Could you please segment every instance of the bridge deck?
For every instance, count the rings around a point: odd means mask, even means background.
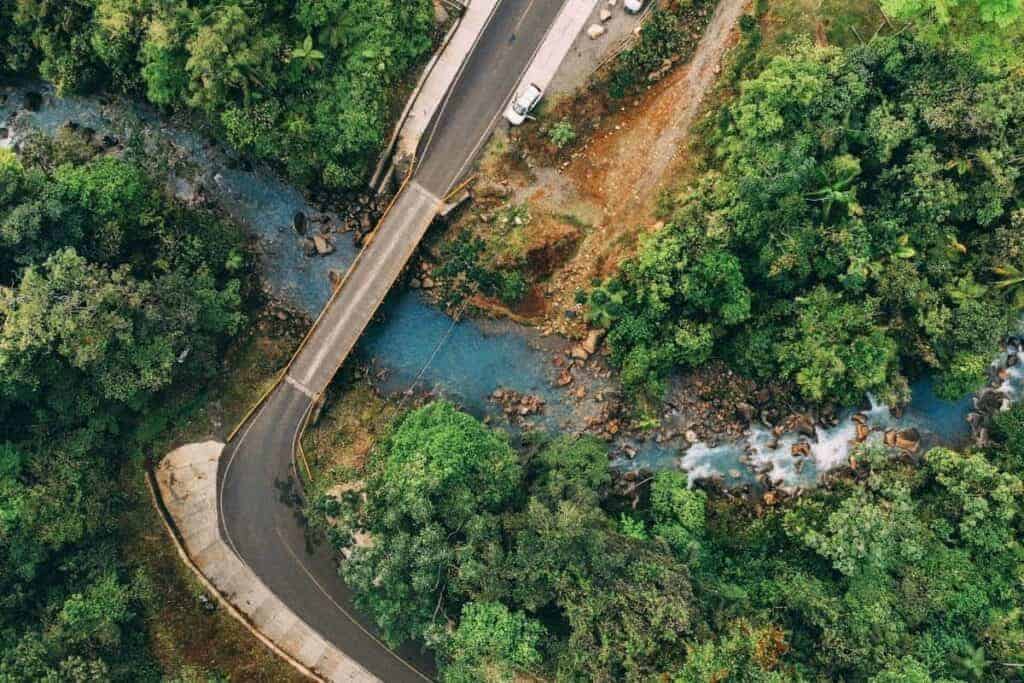
[[[440,199],[413,180],[402,192],[378,228],[372,243],[353,266],[340,292],[327,307],[311,335],[292,363],[286,380],[308,396],[317,396],[325,390],[338,369],[348,356],[429,227],[442,203]]]

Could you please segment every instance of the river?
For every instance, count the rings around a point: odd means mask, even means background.
[[[506,321],[466,320],[456,323],[414,291],[396,288],[380,313],[382,320],[367,331],[358,349],[362,357],[387,370],[383,388],[398,395],[415,384],[417,390],[436,392],[480,417],[489,416],[496,425],[505,419],[500,406],[489,399],[497,387],[542,397],[544,412],[530,420],[537,429],[579,432],[587,419],[601,412],[603,395],[619,391],[614,379],[592,370],[576,369],[573,387],[586,386],[586,396],[580,399],[553,384],[560,371],[552,359],[565,355],[571,343],[558,337],[544,337],[535,330]],[[11,146],[32,126],[52,133],[68,120],[125,141],[142,131],[149,137],[171,145],[183,163],[216,203],[251,233],[257,246],[262,275],[269,291],[289,307],[314,318],[330,295],[329,271],[346,269],[358,252],[349,235],[335,236],[336,252],[326,257],[307,258],[292,224],[295,213],[318,214],[300,192],[266,169],[247,170],[201,136],[171,125],[147,108],[118,101],[105,104],[96,98],[56,97],[47,88],[35,88],[44,95],[37,112],[24,109],[26,88],[0,90],[0,118],[10,130],[0,145]],[[615,446],[636,455],[618,458],[613,465],[622,469],[682,467],[694,478],[715,477],[730,485],[752,482],[758,469],[775,484],[790,487],[814,485],[820,474],[846,462],[856,427],[848,410],[834,428],[817,427],[809,458],[797,459],[790,454],[796,434],[783,435],[776,448],[769,448],[770,430],[754,425],[744,440],[715,446],[696,443],[683,452],[679,438],[660,443],[652,439],[623,438]],[[972,410],[973,396],[952,403],[937,398],[927,377],[912,386],[912,401],[898,419],[884,406],[873,404],[867,415],[872,426],[884,429],[918,428],[924,444],[959,444],[971,435],[966,415]],[[1023,361],[1010,369],[999,390],[1016,400],[1024,385]]]

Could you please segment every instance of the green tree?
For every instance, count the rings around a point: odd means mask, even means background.
[[[943,2],[936,0],[883,0],[882,7],[889,14],[899,19],[913,22],[919,36],[938,45],[967,49],[985,63],[995,67],[1016,66],[1021,65],[1024,42],[1024,6],[1017,0],[958,0]]]
[[[479,603],[471,602],[463,606],[458,626],[452,634],[444,639],[440,647],[442,662],[442,680],[448,683],[474,683],[480,681],[491,683],[510,683],[521,676],[538,670],[543,661],[541,648],[546,635],[543,627],[520,612],[512,613],[502,603]]]
[[[719,680],[740,683],[780,683],[794,679],[780,670],[781,657],[789,650],[785,636],[779,628],[771,626],[756,628],[746,621],[740,620],[729,625],[728,629],[720,638],[689,646],[686,664],[672,679],[677,683],[702,683],[706,681]]]
[[[367,502],[350,531],[364,530],[373,537],[373,545],[356,547],[343,568],[346,580],[358,591],[359,604],[373,614],[391,643],[422,636],[437,620],[445,617],[445,606],[494,590],[493,562],[500,562],[501,551],[499,514],[515,496],[523,473],[508,442],[448,403],[434,403],[410,413],[372,458],[366,486]]]
[[[240,96],[245,105],[249,105],[253,89],[273,88],[277,79],[276,56],[280,43],[280,37],[261,29],[257,22],[257,17],[235,4],[227,4],[215,8],[187,45],[189,57],[186,63],[186,70],[189,76],[190,104],[209,112],[235,101]]]
[[[818,287],[805,299],[799,302],[797,327],[787,334],[784,341],[776,347],[780,363],[790,376],[794,376],[803,394],[808,398],[819,401],[835,397],[848,405],[854,403],[867,392],[885,393],[896,370],[898,360],[897,347],[878,323],[878,302],[868,299],[856,304],[843,301],[841,296]],[[902,398],[885,395],[887,399]]]

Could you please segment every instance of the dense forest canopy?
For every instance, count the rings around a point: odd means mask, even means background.
[[[158,681],[160,674],[148,652],[139,619],[150,590],[147,576],[129,571],[119,557],[117,520],[123,497],[116,480],[119,467],[137,447],[133,432],[176,383],[202,381],[219,366],[224,344],[244,323],[239,272],[245,266],[244,243],[238,228],[207,212],[186,210],[162,195],[163,182],[136,160],[101,154],[79,133],[65,127],[54,142],[40,135],[24,142],[19,155],[0,148],[0,425],[0,681]]]
[[[28,74],[35,70],[64,94],[92,92],[100,87],[141,95],[160,107],[193,110],[206,117],[230,145],[255,159],[280,163],[291,178],[303,184],[348,191],[364,183],[388,132],[392,105],[409,67],[430,49],[434,14],[430,0],[65,0],[18,0],[0,5],[0,72]]]
[[[348,558],[340,570],[389,643],[417,639],[436,653],[443,681],[872,681],[1019,680],[1024,666],[1024,406],[997,413],[985,448],[931,450],[911,462],[873,444],[857,447],[848,472],[784,504],[738,499],[693,486],[683,472],[661,471],[624,492],[609,470],[607,445],[595,439],[528,434],[522,446],[447,403],[433,403],[407,413],[370,455],[366,471],[335,473],[305,503],[310,526]],[[997,345],[1024,307],[1024,93],[1021,0],[882,0],[885,12],[914,29],[847,50],[802,45],[769,61],[748,64],[737,94],[709,123],[710,156],[696,181],[671,199],[671,218],[615,276],[587,296],[589,321],[604,327],[627,386],[655,395],[668,372],[720,355],[749,375],[790,379],[807,400],[855,403],[870,391],[887,400],[903,400],[910,377],[932,371],[945,395],[958,396],[980,384]],[[153,584],[124,560],[118,517],[124,502],[120,468],[160,429],[162,404],[183,385],[193,390],[221,366],[225,347],[244,325],[245,247],[238,227],[206,210],[187,209],[166,196],[167,170],[129,143],[124,154],[101,148],[67,126],[54,139],[32,136],[0,159],[0,681],[161,681],[144,622]],[[120,91],[208,121],[218,137],[253,158],[273,161],[300,183],[345,191],[361,184],[383,140],[399,85],[431,45],[431,0],[16,0],[0,5],[1,74],[50,80],[60,93]],[[645,61],[665,45],[642,44],[634,75],[643,78]],[[748,17],[741,53],[756,44],[757,22]]]
[[[1019,67],[1024,65],[1024,3],[1020,0],[881,0],[881,8],[896,19],[911,22],[919,39],[938,46],[950,46],[965,50],[974,56],[982,66],[993,68]]]
[[[917,464],[899,463],[881,446],[864,446],[855,455],[859,474],[780,508],[756,508],[690,488],[683,472],[659,472],[635,509],[612,490],[605,445],[591,438],[536,439],[519,455],[500,434],[441,402],[411,412],[372,456],[363,484],[349,485],[339,499],[322,493],[310,503],[311,520],[349,555],[342,573],[391,643],[419,637],[437,652],[444,682],[511,681],[523,675],[562,681],[862,681],[1015,680],[1024,660],[1024,590],[1022,584],[1024,513],[1024,407],[998,417],[996,446],[984,453],[933,449]]]
[[[927,370],[938,374],[941,394],[954,399],[980,386],[1002,335],[1013,328],[1023,303],[1019,274],[1024,270],[1024,75],[984,70],[965,54],[940,50],[906,37],[879,39],[849,50],[804,47],[773,59],[759,74],[741,83],[738,98],[723,108],[715,125],[713,167],[676,200],[669,226],[649,237],[618,276],[589,294],[589,319],[610,328],[609,339],[627,385],[657,394],[664,376],[678,366],[698,366],[714,355],[728,358],[740,371],[759,378],[782,377],[795,382],[806,399],[854,404],[869,391],[892,403],[907,399],[908,378]]]

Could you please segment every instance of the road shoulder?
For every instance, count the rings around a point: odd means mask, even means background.
[[[223,541],[219,535],[216,488],[218,463],[224,448],[224,443],[209,441],[183,446],[169,453],[154,470],[152,478],[154,501],[183,560],[196,574],[200,581],[236,619],[243,623],[258,639],[302,673],[313,680],[370,682],[379,680],[309,627],[269,590]]]

